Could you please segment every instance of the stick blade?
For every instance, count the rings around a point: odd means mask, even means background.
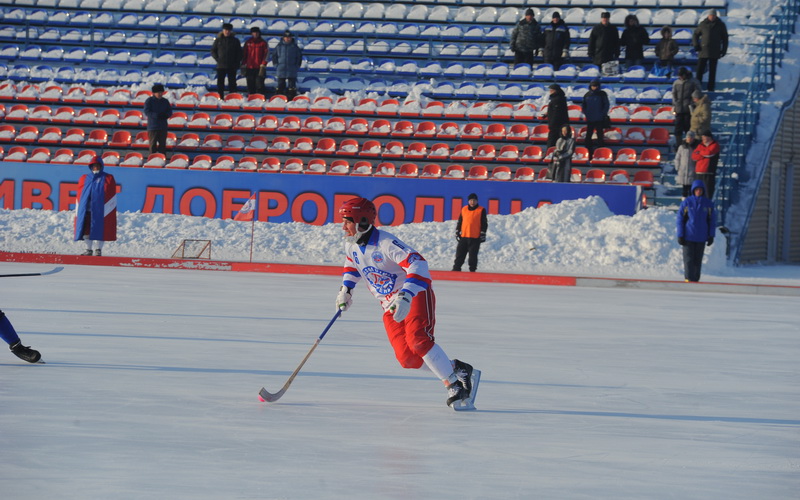
[[[63,266],[59,266],[49,271],[43,272],[42,271],[41,275],[49,275],[57,273],[63,270],[64,268]]]
[[[272,402],[276,401],[281,398],[285,391],[285,389],[283,389],[274,394],[269,393],[263,386],[259,392],[259,399],[264,402]]]

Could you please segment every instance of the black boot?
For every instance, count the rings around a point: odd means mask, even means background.
[[[32,363],[37,363],[41,359],[41,355],[39,352],[21,344],[21,341],[18,341],[10,345],[10,351],[14,354],[19,358],[27,362]]]

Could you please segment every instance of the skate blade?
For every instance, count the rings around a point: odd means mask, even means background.
[[[453,403],[452,407],[454,411],[473,411],[477,409],[474,404],[476,398],[480,380],[481,372],[480,370],[473,369],[472,378],[472,390],[469,398]]]

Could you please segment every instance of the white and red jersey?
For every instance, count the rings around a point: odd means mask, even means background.
[[[366,245],[362,246],[347,240],[345,244],[345,261],[343,275],[343,285],[353,289],[359,281],[365,279],[372,294],[381,302],[381,306],[386,310],[397,291],[402,290],[414,295],[431,287],[431,279],[427,262],[418,252],[401,241],[391,233],[374,228]]]

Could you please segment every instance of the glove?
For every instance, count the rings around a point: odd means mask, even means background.
[[[678,242],[681,246],[685,246],[686,245],[686,241],[685,238],[681,237],[678,238]]]
[[[480,242],[485,242],[486,240],[486,236],[485,232],[481,232],[480,235],[479,240],[480,238]]]
[[[562,58],[567,58],[569,55],[569,53],[567,49],[564,49],[561,54]]]
[[[410,293],[400,290],[389,305],[389,312],[394,311],[393,318],[396,322],[402,322],[406,317],[410,311],[411,301],[413,297]]]
[[[352,304],[351,288],[342,285],[338,294],[336,298],[336,307],[342,311],[347,311]]]
[[[264,77],[266,72],[266,65],[261,65],[259,69],[258,77]]]
[[[709,247],[713,245],[714,239],[713,237],[712,237],[707,240],[707,246],[709,246]]]
[[[460,241],[461,239],[461,235],[459,230],[456,230],[455,235],[457,241]]]

